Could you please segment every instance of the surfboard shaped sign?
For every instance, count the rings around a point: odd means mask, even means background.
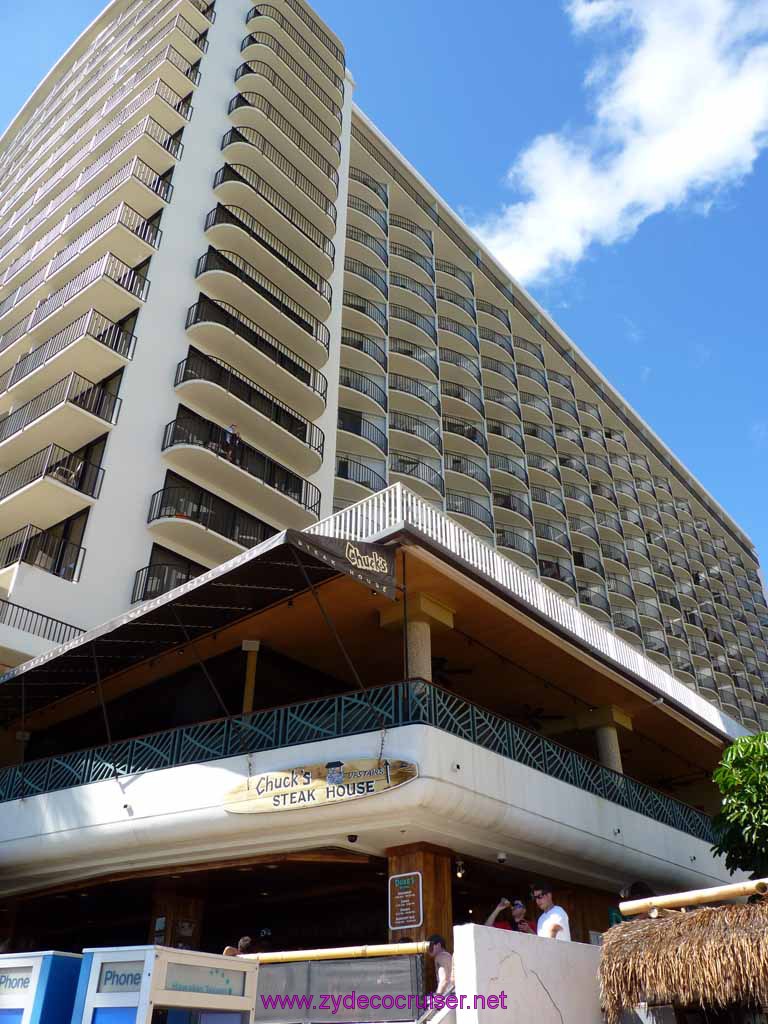
[[[230,813],[253,814],[311,807],[344,802],[390,791],[418,778],[418,765],[401,760],[368,758],[346,761],[338,760],[255,775],[228,793],[224,799],[224,809]]]

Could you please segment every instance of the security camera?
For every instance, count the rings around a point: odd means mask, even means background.
[[[507,862],[508,856],[505,852],[499,851],[496,857],[497,863],[501,864],[505,864]]]
[[[358,834],[349,834],[347,837],[348,842],[353,844],[357,842],[358,838]]]

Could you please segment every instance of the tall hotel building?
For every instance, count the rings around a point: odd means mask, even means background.
[[[355,105],[342,42],[303,1],[114,0],[52,69],[0,140],[0,563],[3,598],[0,661],[12,667],[149,598],[158,596],[287,528],[302,529],[398,481],[532,574],[749,730],[768,728],[768,614],[756,554],[749,538]]]

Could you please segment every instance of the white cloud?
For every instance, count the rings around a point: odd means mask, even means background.
[[[593,243],[608,245],[631,237],[647,217],[690,200],[703,212],[719,191],[749,174],[761,149],[768,145],[768,0],[570,0],[566,7],[576,33],[591,33],[602,50],[584,79],[593,101],[593,120],[581,130],[541,135],[518,157],[508,173],[508,184],[521,198],[475,224],[475,231],[515,277],[528,282],[560,272],[583,258]]]

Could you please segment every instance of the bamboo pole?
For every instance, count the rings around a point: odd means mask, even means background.
[[[242,955],[240,959],[251,959],[263,964],[284,963],[288,962],[368,958],[398,955],[419,955],[427,952],[428,941],[357,946],[278,952],[270,952]]]
[[[673,894],[623,902],[619,904],[620,913],[626,918],[658,909],[674,909],[749,896],[768,892],[768,879],[763,879]]]

